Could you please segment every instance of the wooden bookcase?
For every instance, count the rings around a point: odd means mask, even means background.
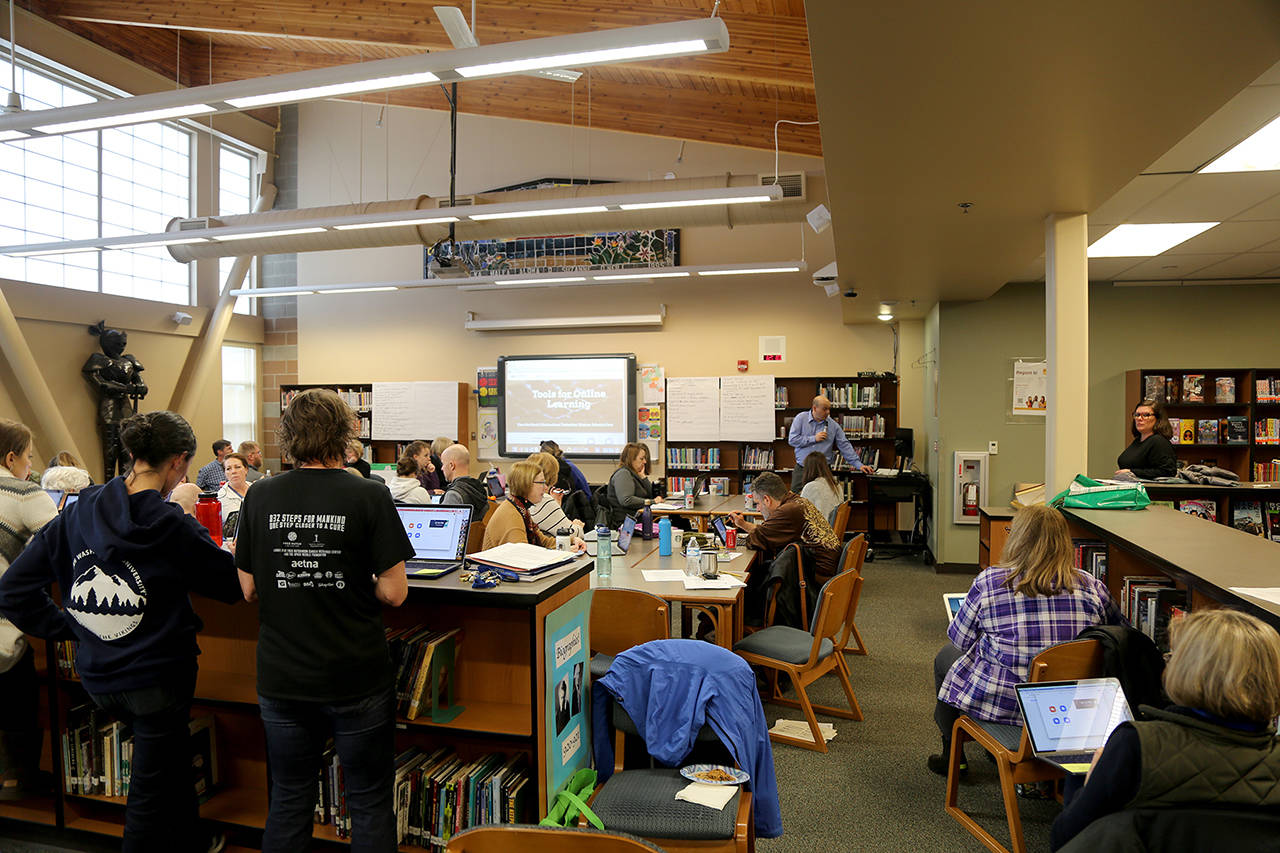
[[[388,627],[426,626],[461,629],[458,652],[456,700],[465,710],[451,722],[438,724],[424,716],[412,721],[397,717],[397,748],[451,746],[465,762],[490,752],[527,754],[532,790],[522,821],[534,820],[546,811],[546,722],[545,619],[552,612],[589,587],[591,565],[534,583],[505,584],[489,590],[473,590],[454,575],[428,585],[412,584],[404,606],[382,611]],[[198,639],[202,653],[192,716],[214,716],[220,781],[209,800],[200,807],[201,818],[220,823],[238,849],[257,849],[267,813],[268,790],[265,738],[257,704],[256,681],[257,612],[254,605],[239,603],[232,606],[194,596],[193,603],[205,626]],[[55,796],[0,804],[0,818],[62,830],[119,838],[123,832],[125,798],[63,793],[60,737],[69,709],[88,700],[77,679],[58,674],[53,649],[36,640],[37,671],[42,683],[41,718],[46,740],[42,763],[57,779]],[[337,837],[331,824],[313,827],[315,849],[343,849],[350,842]],[[403,845],[399,850],[420,853],[423,847]]]

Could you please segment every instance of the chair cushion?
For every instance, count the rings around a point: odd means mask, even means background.
[[[675,800],[676,793],[690,783],[674,769],[637,769],[614,774],[601,788],[591,806],[607,830],[624,832],[648,838],[665,838],[687,840],[712,840],[733,838],[740,790],[724,809],[717,811],[695,804]]]
[[[744,652],[796,664],[803,664],[808,660],[814,636],[806,631],[791,627],[775,625],[749,635],[734,645],[734,652]],[[828,639],[822,639],[819,650],[819,659],[824,659],[832,653],[834,648],[833,643]]]
[[[1017,752],[1021,744],[1023,727],[1019,725],[1004,724],[970,718],[973,722],[1007,749],[1012,752]]]

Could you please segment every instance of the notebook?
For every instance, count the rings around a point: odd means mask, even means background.
[[[944,593],[942,596],[948,617],[948,621],[953,621],[958,613],[961,605],[967,596],[967,593]]]
[[[1096,750],[1104,746],[1112,731],[1121,723],[1133,719],[1128,702],[1117,678],[1094,678],[1069,681],[1020,684],[1016,686],[1017,697],[1035,756],[1050,762],[1071,773],[1086,773]]]
[[[415,553],[414,558],[406,562],[406,571],[411,579],[435,579],[460,568],[464,558],[470,524],[471,507],[467,505],[400,505],[396,509]]]

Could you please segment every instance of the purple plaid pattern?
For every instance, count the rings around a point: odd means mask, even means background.
[[[981,573],[975,580],[948,631],[951,642],[963,652],[946,675],[937,698],[980,720],[1021,725],[1014,685],[1026,681],[1030,662],[1035,655],[1051,645],[1075,639],[1082,629],[1099,624],[1120,624],[1124,621],[1106,586],[1086,572],[1078,571],[1075,591],[1051,596],[1026,596],[1002,585],[1012,570],[1002,567],[992,567]]]

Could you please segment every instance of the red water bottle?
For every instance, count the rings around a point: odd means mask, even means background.
[[[201,492],[195,507],[195,516],[198,522],[206,528],[217,545],[221,546],[222,538],[221,504],[217,497],[217,492]]]

